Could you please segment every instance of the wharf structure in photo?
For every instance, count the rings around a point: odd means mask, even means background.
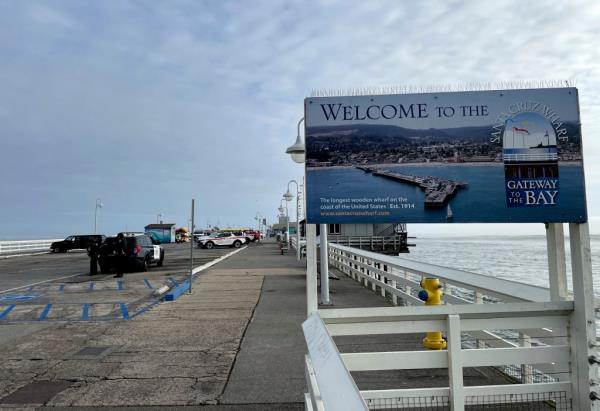
[[[380,170],[375,167],[363,166],[357,166],[356,168],[368,173],[404,183],[418,186],[425,191],[424,208],[442,208],[458,190],[467,186],[469,183],[450,180],[429,176],[422,177],[404,173],[400,173],[387,170]]]

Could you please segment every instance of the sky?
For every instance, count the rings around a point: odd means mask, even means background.
[[[139,230],[158,219],[184,226],[188,224],[191,198],[196,198],[196,225],[255,226],[257,212],[272,223],[289,179],[301,180],[304,170],[283,152],[295,141],[297,121],[303,116],[303,99],[318,89],[349,89],[390,86],[464,85],[476,82],[567,80],[579,88],[590,231],[600,233],[600,46],[600,2],[594,1],[396,1],[184,1],[38,1],[0,0],[0,219],[0,239],[47,238],[93,232],[96,198],[105,205],[97,213],[98,231],[107,234],[125,230]],[[422,236],[480,234],[543,234],[543,225],[409,225],[409,233]]]

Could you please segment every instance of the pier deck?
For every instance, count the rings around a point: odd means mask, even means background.
[[[42,329],[2,342],[0,358],[4,365],[0,378],[0,405],[23,405],[15,391],[44,384],[57,384],[57,393],[31,400],[35,406],[70,407],[104,406],[113,409],[123,406],[149,407],[154,406],[199,406],[205,410],[303,410],[303,394],[306,390],[303,361],[306,348],[300,324],[306,319],[305,264],[296,262],[294,253],[281,255],[277,244],[269,242],[249,247],[201,273],[195,283],[193,295],[184,295],[175,302],[157,304],[146,314],[127,321],[109,324],[105,322],[52,324]],[[405,388],[449,384],[446,369],[352,373],[360,389]],[[420,350],[422,335],[389,335],[381,336],[335,337],[336,344],[342,352]],[[331,282],[332,308],[388,306],[386,300],[341,274],[340,280]],[[507,383],[506,379],[492,368],[464,369],[464,380],[477,385]],[[85,347],[110,347],[103,356],[77,357],[77,352]]]

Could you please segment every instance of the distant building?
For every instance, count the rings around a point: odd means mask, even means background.
[[[161,242],[162,243],[168,243],[175,242],[175,223],[161,223],[159,224],[150,224],[145,227],[145,232]]]

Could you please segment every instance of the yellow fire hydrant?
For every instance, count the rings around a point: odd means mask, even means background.
[[[425,302],[425,305],[440,305],[443,293],[441,290],[442,286],[437,278],[424,278],[420,284],[423,289],[418,294],[419,299]],[[443,339],[441,331],[434,331],[432,332],[427,332],[426,336],[423,340],[423,347],[434,350],[440,350],[446,348],[446,340]]]

